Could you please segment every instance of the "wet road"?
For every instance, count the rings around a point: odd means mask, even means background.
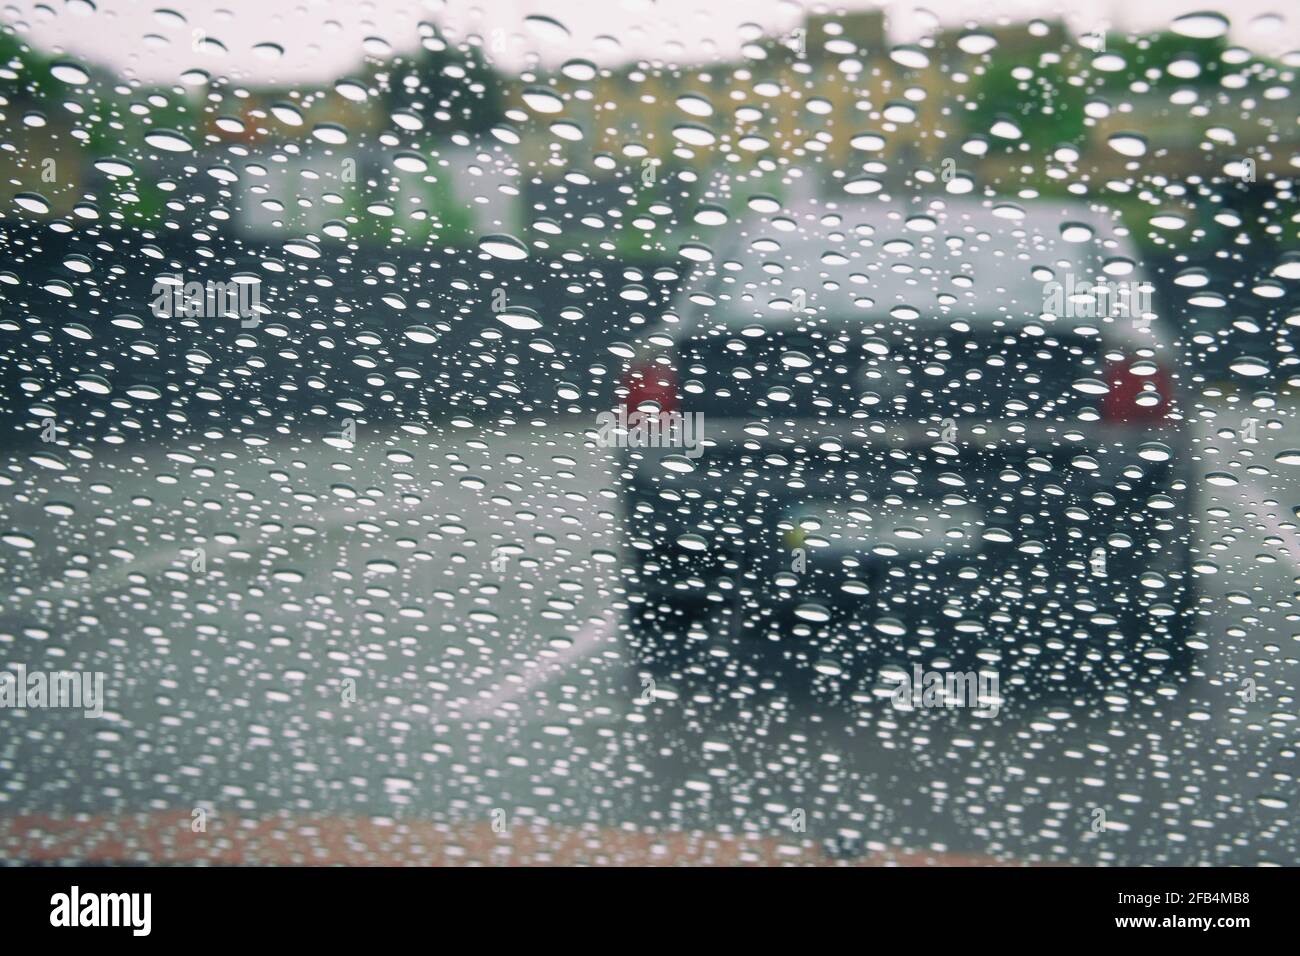
[[[849,709],[788,700],[778,685],[658,687],[648,696],[621,637],[619,504],[611,455],[584,440],[585,421],[426,432],[393,426],[361,430],[353,444],[322,433],[271,434],[265,443],[186,438],[169,447],[124,445],[46,461],[39,445],[11,453],[4,475],[6,589],[0,628],[0,663],[106,673],[106,717],[94,721],[64,709],[0,710],[0,816],[152,813],[185,819],[198,810],[224,820],[372,818],[536,833],[554,827],[722,834],[808,848],[833,838],[844,855],[913,850],[1019,861],[1295,864],[1292,812],[1296,742],[1295,586],[1300,545],[1291,509],[1300,501],[1300,481],[1273,456],[1300,443],[1293,409],[1245,412],[1223,401],[1198,424],[1198,472],[1232,471],[1240,485],[1200,488],[1198,550],[1220,569],[1202,577],[1209,637],[1190,687],[1082,716],[1061,708],[983,721],[962,710],[898,713],[884,699]],[[0,852],[21,857],[44,838],[11,826]],[[1261,420],[1256,443],[1217,431],[1253,415]],[[1254,702],[1239,699],[1244,677],[1257,681]]]

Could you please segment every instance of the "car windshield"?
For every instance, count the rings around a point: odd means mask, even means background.
[[[0,861],[127,863],[1293,865],[1300,624],[1300,436],[1298,18],[1254,0],[1215,12],[1171,2],[1140,9],[1034,0],[1013,5],[745,2],[239,5],[17,0],[0,11],[0,378]]]

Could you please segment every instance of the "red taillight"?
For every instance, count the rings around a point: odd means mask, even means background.
[[[634,411],[644,403],[652,403],[662,412],[676,411],[678,407],[677,378],[676,372],[671,366],[650,362],[641,362],[632,366],[625,375],[623,385],[627,392],[624,402],[629,411]]]
[[[1110,389],[1103,399],[1102,414],[1104,420],[1111,423],[1157,423],[1164,419],[1172,404],[1172,382],[1166,370],[1151,359],[1107,359],[1105,370],[1105,380]],[[1158,401],[1147,403],[1138,401],[1139,397],[1149,393],[1160,396]]]

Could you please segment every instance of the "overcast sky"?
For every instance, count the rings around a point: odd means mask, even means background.
[[[424,19],[461,35],[476,33],[496,43],[496,59],[515,69],[534,53],[551,64],[578,55],[604,64],[642,57],[695,62],[735,57],[748,23],[774,33],[798,24],[808,10],[828,9],[825,4],[785,0],[344,0],[16,0],[0,7],[0,16],[43,50],[62,50],[152,82],[174,81],[182,71],[196,66],[251,83],[321,81],[353,71],[368,49],[411,50],[418,41],[417,25]],[[937,22],[960,26],[974,6],[992,20],[1061,16],[1082,30],[1101,20],[1121,29],[1161,29],[1178,15],[1206,9],[1207,3],[1154,0],[1139,4],[1105,0],[984,0],[928,0],[920,4],[887,4],[894,40],[906,40]],[[1269,0],[1234,0],[1228,7],[1234,41],[1273,56],[1300,47],[1300,11]],[[539,13],[558,21],[568,33],[525,19]],[[195,37],[218,39],[226,51],[205,43],[195,53]],[[841,6],[856,10],[883,4],[848,0]],[[282,47],[280,55],[266,44]]]

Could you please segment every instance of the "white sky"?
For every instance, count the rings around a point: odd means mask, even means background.
[[[463,35],[471,32],[502,43],[495,58],[505,66],[519,68],[533,52],[552,64],[577,55],[605,64],[644,57],[684,63],[736,57],[744,23],[756,23],[773,33],[799,24],[808,10],[859,9],[882,6],[869,0],[848,0],[834,6],[807,0],[390,0],[15,0],[0,7],[0,17],[42,50],[64,52],[152,82],[172,82],[185,70],[196,66],[249,83],[326,81],[355,70],[364,55],[367,38],[380,38],[397,50],[415,49],[418,23],[424,19]],[[1108,0],[983,0],[924,0],[921,4],[887,3],[893,40],[907,40],[936,20],[945,25],[960,25],[977,9],[985,23],[1061,15],[1082,31],[1102,21],[1121,29],[1159,29],[1179,15],[1213,7],[1213,0],[1153,0],[1140,4]],[[1272,56],[1300,47],[1300,9],[1287,10],[1280,0],[1237,0],[1225,5],[1233,23],[1232,40]],[[548,15],[566,26],[570,36],[553,37],[524,23],[530,14]],[[226,52],[195,52],[193,40],[197,33],[220,40]],[[281,45],[284,54],[274,58],[254,48],[269,43]],[[167,9],[185,17],[166,16]]]

